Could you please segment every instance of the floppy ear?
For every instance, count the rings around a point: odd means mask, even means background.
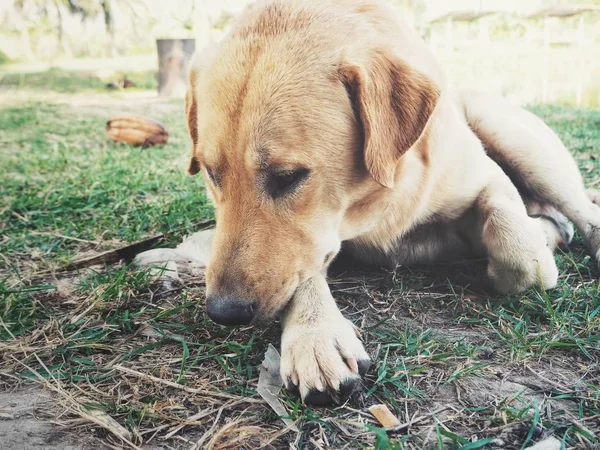
[[[364,156],[366,168],[374,179],[384,186],[392,188],[395,182],[395,169],[401,156],[416,143],[423,132],[434,110],[440,95],[440,90],[432,80],[403,61],[379,50],[368,57],[363,64],[343,64],[338,73],[348,92],[358,119],[361,123],[364,133]]]
[[[190,162],[188,168],[188,172],[191,176],[197,174],[201,168],[199,161],[196,154],[196,149],[198,142],[197,117],[197,107],[195,91],[195,82],[196,72],[192,69],[190,72],[188,89],[186,93],[185,102],[185,111],[187,119],[189,132],[192,140],[192,149]]]

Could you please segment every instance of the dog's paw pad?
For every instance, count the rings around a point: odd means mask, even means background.
[[[369,369],[371,365],[371,360],[369,359],[363,359],[358,361],[358,366],[359,374],[362,378],[366,374]]]
[[[299,387],[296,383],[295,385],[290,378],[288,378],[285,384],[285,386],[288,392],[293,396],[298,397],[300,396],[300,392]]]
[[[561,224],[561,226],[559,229],[562,238],[565,245],[567,245],[571,243],[573,239],[575,230],[573,224],[570,222],[566,222],[565,224]]]
[[[315,389],[311,389],[304,399],[305,404],[313,406],[322,406],[330,404],[334,401],[332,397],[327,391],[320,391]]]
[[[360,379],[358,378],[345,379],[341,384],[338,395],[336,399],[338,403],[342,403],[347,400],[350,396],[360,388]]]

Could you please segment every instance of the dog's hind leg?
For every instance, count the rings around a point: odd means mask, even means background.
[[[529,216],[540,220],[547,237],[547,243],[551,250],[555,250],[558,247],[565,247],[572,242],[574,234],[574,229],[573,225],[567,218],[554,207],[548,204],[544,204],[525,198],[524,201]]]
[[[599,206],[600,206],[600,192],[592,189],[589,189],[587,190],[588,196],[592,202]]]
[[[540,119],[531,113],[494,96],[470,91],[460,91],[458,99],[458,103],[462,108],[469,125],[484,145],[488,154],[504,171],[519,190],[523,197],[532,199],[540,204],[552,206],[571,220],[583,236],[588,251],[600,262],[600,207],[592,201],[591,195],[586,192],[581,174],[574,159],[554,132]]]
[[[549,290],[556,285],[558,272],[552,253],[551,242],[544,236],[546,221],[542,219],[529,217],[525,206],[515,187],[497,165],[489,161],[491,168],[488,184],[479,195],[476,202],[481,241],[487,251],[488,261],[488,275],[494,286],[499,292],[506,293],[520,292],[534,286],[539,286]]]

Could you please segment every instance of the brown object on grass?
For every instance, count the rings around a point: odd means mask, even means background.
[[[101,264],[112,264],[122,260],[129,260],[139,253],[148,249],[164,240],[164,234],[161,233],[154,236],[117,249],[106,251],[92,257],[82,259],[73,261],[64,268],[67,270],[74,270]]]
[[[389,428],[394,427],[400,425],[400,421],[389,409],[386,405],[382,404],[377,404],[369,407],[369,411],[378,421],[384,428]]]
[[[126,78],[123,81],[123,88],[127,89],[128,88],[132,88],[137,87],[136,83],[131,80],[130,80]]]
[[[63,270],[75,270],[102,264],[112,264],[122,260],[128,261],[132,259],[138,254],[151,248],[165,239],[165,234],[160,233],[150,237],[116,249],[106,251],[92,257],[76,260],[65,266]],[[212,220],[206,220],[193,224],[199,231],[207,228],[214,227],[216,221]]]
[[[140,116],[127,115],[125,116],[116,116],[107,121],[106,129],[109,137],[115,141],[122,142],[132,145],[140,145],[145,147],[154,145],[167,143],[168,139],[168,132],[162,124],[154,120]]]

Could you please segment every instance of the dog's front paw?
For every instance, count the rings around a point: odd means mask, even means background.
[[[317,405],[332,403],[342,403],[359,387],[361,379],[370,366],[370,359],[358,337],[358,333],[353,324],[340,315],[336,320],[330,320],[326,323],[310,324],[291,324],[285,327],[282,337],[281,375],[289,391],[299,393],[306,404]]]

